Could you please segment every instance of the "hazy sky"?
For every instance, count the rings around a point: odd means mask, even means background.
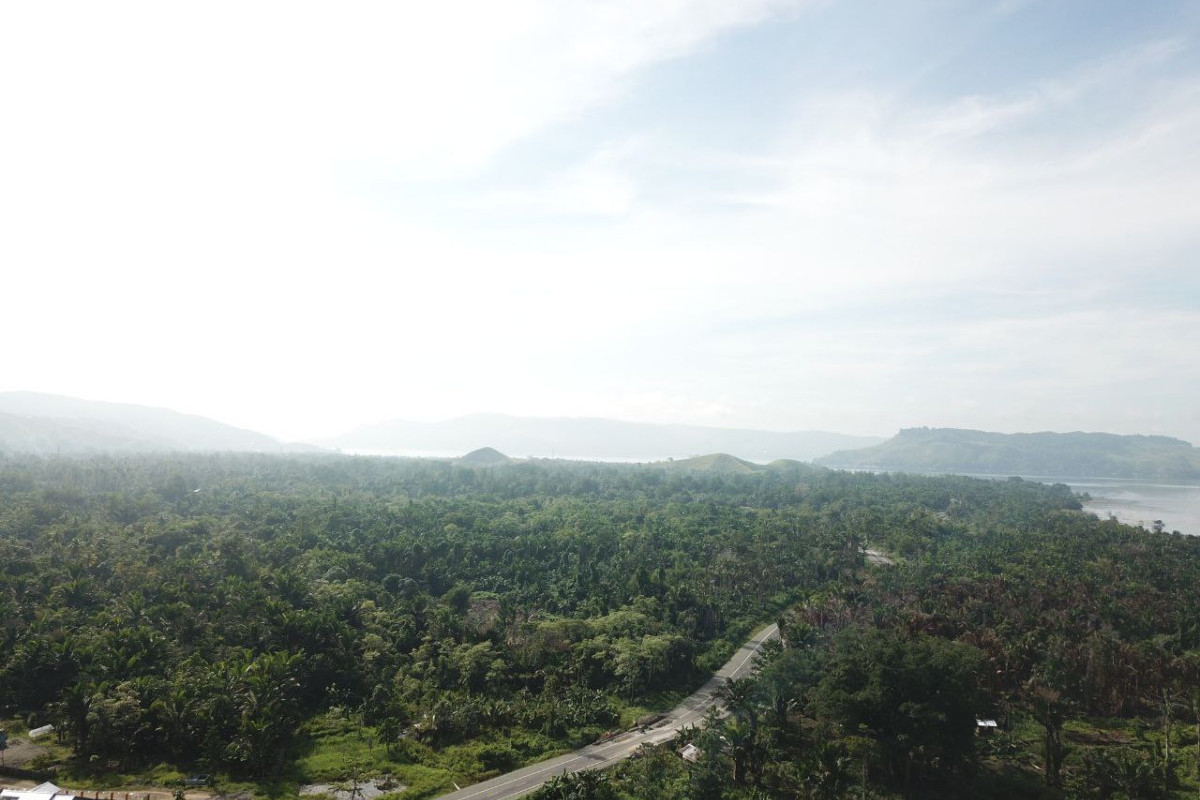
[[[337,433],[381,418],[438,419],[479,411],[881,434],[910,426],[1166,433],[1200,443],[1200,4],[1186,0],[877,0],[680,0],[328,3],[26,2],[0,6],[0,387],[171,407],[288,438]]]

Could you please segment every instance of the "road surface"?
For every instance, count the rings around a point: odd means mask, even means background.
[[[643,730],[630,730],[602,743],[589,745],[573,752],[514,771],[442,796],[438,800],[508,800],[530,792],[556,775],[591,769],[601,769],[629,757],[643,744],[658,744],[673,739],[682,728],[701,724],[710,707],[717,704],[713,693],[729,680],[746,676],[751,669],[753,657],[767,640],[778,637],[778,625],[772,624],[747,641],[722,668],[701,687],[661,720]]]

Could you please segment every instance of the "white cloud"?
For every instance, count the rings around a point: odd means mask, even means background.
[[[265,162],[319,167],[343,161],[393,167],[403,175],[445,178],[448,171],[473,168],[514,139],[581,112],[608,98],[630,74],[656,61],[679,56],[725,30],[760,20],[778,4],[764,0],[736,3],[695,1],[568,3],[518,0],[509,3],[453,2],[427,4],[359,3],[349,7],[302,3],[210,3],[186,9],[152,2],[5,6],[2,45],[4,73],[25,78],[6,83],[5,98],[21,124],[5,131],[7,148],[23,148],[37,160],[53,153],[73,162],[77,156],[114,156],[148,172],[155,166],[180,167],[199,157],[205,170],[226,161],[251,170]]]
[[[507,144],[608,101],[635,71],[663,59],[677,57],[729,28],[759,20],[777,4],[769,2],[554,3],[519,0],[511,3],[363,4],[345,7],[299,3],[215,3],[189,8],[150,3],[7,5],[0,12],[0,73],[19,78],[4,82],[0,96],[11,123],[0,130],[0,212],[19,223],[4,252],[11,269],[52,269],[74,273],[87,261],[103,261],[120,275],[193,264],[193,245],[217,249],[222,261],[239,260],[238,272],[254,271],[281,243],[308,255],[297,261],[284,252],[277,259],[323,268],[328,243],[360,235],[359,211],[345,197],[347,176],[362,173],[395,181],[445,180],[477,170]],[[558,194],[585,209],[618,211],[629,203],[630,181],[597,161],[564,178]]]
[[[631,152],[637,149],[637,142],[631,141],[616,145],[605,146],[577,162],[555,172],[539,184],[528,182],[520,188],[489,191],[478,197],[471,197],[462,202],[462,207],[475,212],[488,212],[509,217],[517,215],[558,216],[588,216],[619,217],[631,213],[639,196],[637,181],[626,162]]]
[[[636,304],[614,304],[618,292],[596,259],[573,258],[571,274],[553,256],[486,250],[413,224],[351,192],[356,174],[397,182],[449,182],[479,170],[507,145],[594,109],[620,94],[639,69],[687,54],[731,28],[752,24],[790,4],[770,0],[565,3],[517,0],[423,4],[208,3],[194,8],[152,2],[5,4],[0,13],[0,97],[8,122],[0,130],[0,215],[7,223],[0,250],[8,312],[1,323],[6,342],[30,342],[5,359],[10,388],[94,389],[93,395],[164,402],[270,428],[269,413],[245,414],[242,386],[263,394],[259,407],[287,408],[281,397],[314,362],[370,374],[391,352],[430,376],[458,358],[481,370],[476,354],[518,349],[541,324],[644,316]],[[631,206],[636,189],[616,157],[601,153],[547,187],[557,209],[617,215]],[[590,311],[564,310],[562,296],[586,292]],[[380,396],[395,394],[373,377]]]
[[[881,401],[894,425],[937,423],[936,414],[989,426],[968,390],[1008,379],[1025,394],[1006,406],[1028,410],[1039,388],[1077,398],[1080,385],[1121,398],[1113,368],[1102,379],[1079,367],[1092,342],[1131,367],[1119,379],[1136,383],[1170,371],[1200,381],[1179,358],[1162,356],[1155,343],[1191,339],[1191,316],[1142,325],[1143,308],[1115,316],[1061,313],[918,328],[875,320],[869,310],[936,292],[949,300],[999,286],[1020,297],[1121,283],[1147,263],[1180,263],[1171,253],[1196,251],[1200,80],[1177,63],[1184,39],[1157,42],[995,93],[920,102],[888,85],[795,91],[796,120],[728,151],[642,119],[622,122],[588,154],[569,148],[528,172],[504,163],[518,142],[529,150],[615,106],[649,68],[717,46],[723,34],[778,19],[808,2],[674,0],[566,3],[516,0],[510,3],[364,4],[342,7],[278,3],[6,5],[0,8],[0,75],[0,103],[13,123],[0,128],[0,199],[5,385],[168,405],[287,435],[334,432],[355,422],[401,415],[429,418],[486,410],[881,432]],[[1139,328],[1134,352],[1104,325],[1115,320]],[[444,199],[412,215],[391,205],[397,197],[419,207],[425,192]],[[1052,375],[1030,353],[1055,352],[1067,367]],[[484,180],[493,165],[521,173],[508,182]]]
[[[836,270],[865,288],[912,283],[931,285],[972,281],[1027,282],[1047,273],[1088,275],[1129,274],[1154,253],[1195,241],[1200,225],[1200,206],[1187,200],[1200,184],[1200,165],[1191,154],[1200,135],[1200,83],[1192,74],[1144,76],[1179,48],[1173,43],[1138,49],[1137,54],[1108,60],[1053,83],[1055,87],[1012,99],[973,96],[930,108],[914,108],[882,93],[844,94],[807,100],[800,121],[779,138],[778,155],[762,164],[785,178],[780,189],[734,194],[731,199],[757,209],[764,230],[788,228],[796,261]],[[1111,102],[1122,102],[1121,114],[1112,114]]]

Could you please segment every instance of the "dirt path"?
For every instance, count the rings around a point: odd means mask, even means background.
[[[27,736],[10,736],[7,741],[7,748],[0,753],[3,766],[20,768],[39,755],[47,752],[45,748],[29,740]]]

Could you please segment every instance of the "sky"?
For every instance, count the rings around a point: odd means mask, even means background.
[[[479,411],[879,435],[914,426],[1168,434],[1200,444],[1200,5],[1186,0],[519,0],[476,2],[25,2],[0,3],[0,388],[169,407],[293,440],[335,434],[384,419],[439,420]]]

